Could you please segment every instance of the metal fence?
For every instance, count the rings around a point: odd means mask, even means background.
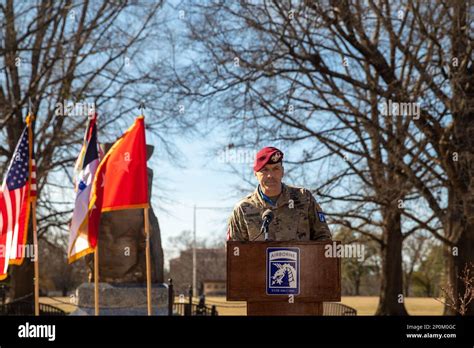
[[[343,304],[339,303],[328,302],[324,302],[323,305],[323,316],[356,316],[357,314],[357,310],[353,308]]]
[[[218,315],[215,305],[209,306],[205,304],[205,297],[203,296],[198,304],[192,302],[192,290],[190,286],[187,301],[183,301],[178,303],[174,303],[175,295],[174,293],[172,279],[169,279],[169,283],[168,287],[169,291],[169,315],[188,316],[211,316]],[[344,304],[332,302],[323,302],[323,316],[357,316],[357,310]],[[224,307],[240,307],[242,306],[228,305],[227,303],[222,305]]]
[[[172,315],[185,316],[214,316],[218,315],[215,304],[210,308],[207,306],[199,306],[199,304],[180,303],[176,303],[173,308],[174,314]]]
[[[168,299],[169,297],[168,315],[185,316],[217,316],[218,314],[215,304],[210,307],[205,304],[205,297],[203,294],[200,298],[199,303],[193,303],[192,292],[192,288],[190,285],[188,292],[188,300],[186,303],[185,301],[176,303],[174,302],[175,296],[173,286],[172,279],[168,279]]]
[[[18,315],[22,316],[29,315],[34,315],[35,312],[34,307],[34,300],[32,295],[29,295],[22,298],[15,300],[11,302],[0,305],[0,315]],[[66,315],[66,312],[56,307],[47,304],[39,303],[39,314],[47,316],[62,316]]]
[[[169,278],[168,291],[168,315],[183,316],[217,316],[218,312],[215,305],[210,306],[206,305],[204,296],[201,297],[199,303],[193,303],[192,290],[190,286],[188,300],[186,301],[175,303],[175,297],[172,280]],[[0,315],[34,315],[34,300],[32,294],[5,304],[0,305]],[[324,302],[323,307],[323,316],[357,316],[357,311],[353,308],[340,303]],[[65,316],[66,312],[54,306],[46,304],[40,303],[40,315],[55,316]]]

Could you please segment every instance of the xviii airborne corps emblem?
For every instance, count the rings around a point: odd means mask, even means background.
[[[299,248],[267,248],[267,270],[266,274],[267,278],[267,294],[282,295],[290,294],[297,295],[299,294]]]

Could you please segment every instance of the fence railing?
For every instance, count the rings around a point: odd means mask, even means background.
[[[175,303],[175,297],[172,279],[168,279],[168,296],[169,300],[168,307],[168,315],[187,316],[217,316],[218,314],[215,304],[210,307],[205,304],[205,295],[201,296],[200,300],[198,304],[193,303],[192,293],[192,289],[193,288],[189,287],[188,298],[188,302],[181,302]]]
[[[339,303],[328,302],[324,302],[323,305],[323,316],[356,316],[357,314],[357,310],[353,308],[343,304]]]
[[[217,316],[218,312],[215,304],[211,306],[206,305],[204,296],[203,295],[198,303],[193,303],[192,293],[192,289],[189,289],[189,296],[187,302],[179,302],[175,303],[175,297],[172,280],[169,278],[168,291],[169,300],[168,305],[168,315],[185,316]],[[32,295],[29,295],[5,304],[0,305],[0,315],[34,315],[34,303]],[[356,316],[358,311],[353,308],[340,303],[324,302],[323,307],[323,316]],[[54,306],[46,304],[40,303],[40,315],[57,316],[65,316],[66,312]]]
[[[210,308],[207,306],[199,306],[198,304],[180,303],[175,303],[173,309],[174,315],[183,316],[214,316],[218,315],[215,304]]]
[[[19,299],[8,303],[0,305],[0,315],[19,315],[23,316],[28,315],[34,315],[34,301],[31,295],[24,298]],[[66,315],[66,312],[56,307],[47,304],[39,303],[39,309],[40,315],[53,316],[62,316]]]
[[[205,297],[203,296],[198,304],[193,303],[191,286],[189,290],[188,300],[177,303],[174,302],[175,298],[173,287],[172,279],[169,279],[169,283],[168,287],[169,293],[169,315],[188,316],[211,316],[218,315],[215,305],[209,306],[205,304]],[[332,302],[323,302],[323,316],[357,316],[357,310],[344,304]],[[234,306],[226,304],[222,305],[226,307],[243,307],[241,306]]]

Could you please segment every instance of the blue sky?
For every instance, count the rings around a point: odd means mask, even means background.
[[[193,230],[193,206],[222,208],[214,210],[197,210],[197,234],[199,239],[226,239],[226,222],[234,205],[247,193],[252,191],[256,185],[254,177],[252,186],[241,177],[252,178],[252,152],[259,149],[247,149],[246,162],[236,161],[222,161],[216,150],[220,145],[222,150],[225,144],[231,143],[230,130],[223,124],[204,136],[173,136],[166,134],[160,134],[183,154],[178,158],[183,167],[178,167],[171,162],[152,134],[147,134],[148,143],[155,145],[155,151],[149,165],[154,171],[154,175],[152,204],[160,223],[163,247],[165,250],[166,268],[168,259],[177,255],[170,247],[169,238],[177,236],[184,230]],[[146,63],[151,63],[154,57],[157,61],[170,59],[173,51],[161,41],[157,48],[149,47],[143,53],[143,57],[137,58],[131,62],[132,69]],[[173,10],[168,3],[163,10],[163,17],[167,22],[162,24],[176,36],[183,35],[183,24],[179,17],[179,9],[191,10],[184,5]],[[178,47],[176,61],[178,67],[196,59],[195,53],[189,48]],[[324,171],[334,170],[335,166],[332,162],[323,163],[307,169],[308,173],[318,176]],[[305,147],[301,144],[288,149],[281,147],[287,158],[298,158],[297,153]],[[108,129],[118,137],[127,127],[128,120],[120,120],[116,128]],[[69,193],[57,189],[58,198],[69,197],[73,202],[72,186]],[[323,113],[311,120],[323,125],[328,123]],[[287,180],[288,184],[303,186],[303,182]],[[232,164],[238,173],[228,173]],[[329,210],[330,206],[322,204],[323,210]],[[99,139],[105,140],[105,134],[99,134]],[[107,114],[109,110],[99,110],[99,113]],[[144,115],[152,117],[160,115],[147,115],[146,110]],[[181,2],[172,0],[173,5]],[[205,127],[198,126],[203,132]],[[262,144],[277,146],[279,144]],[[245,188],[242,192],[238,187]]]
[[[149,165],[154,171],[154,182],[152,204],[160,224],[162,241],[166,261],[178,254],[170,247],[169,238],[179,235],[183,230],[193,230],[193,206],[201,207],[223,208],[221,209],[197,209],[197,238],[210,240],[225,239],[227,219],[231,212],[233,207],[244,194],[235,188],[239,186],[246,186],[240,175],[229,173],[229,163],[225,163],[215,150],[214,140],[218,137],[214,134],[209,134],[206,138],[178,139],[174,145],[182,152],[183,156],[180,161],[185,168],[179,168],[160,156],[157,147]],[[252,175],[252,163],[231,163],[237,168],[247,175]],[[172,202],[168,203],[155,196],[159,195],[163,196],[163,191]],[[147,142],[153,143],[149,136]],[[221,134],[219,130],[212,132]],[[163,188],[162,192],[157,191]]]

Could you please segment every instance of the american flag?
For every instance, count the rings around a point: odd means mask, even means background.
[[[0,280],[6,277],[8,264],[21,264],[23,260],[23,256],[24,247],[26,243],[31,200],[36,198],[36,171],[35,162],[32,157],[30,162],[29,126],[26,126],[22,133],[8,168],[7,172],[0,190]]]

